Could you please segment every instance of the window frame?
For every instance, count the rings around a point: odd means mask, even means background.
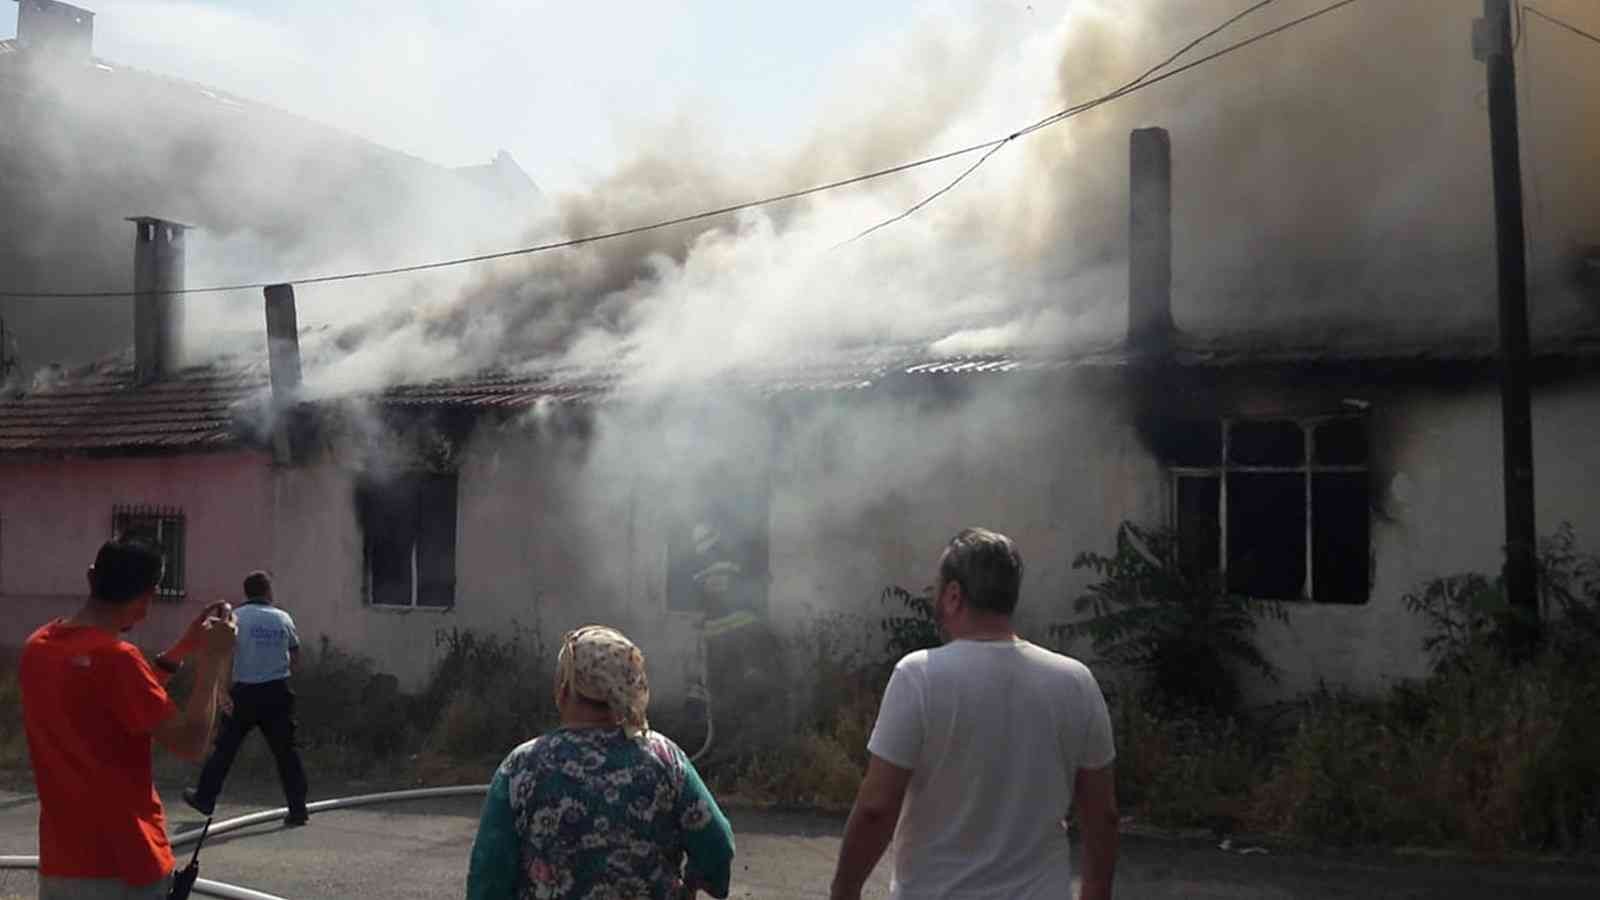
[[[186,566],[186,548],[187,526],[186,517],[181,507],[143,504],[113,504],[111,518],[111,534],[114,539],[125,536],[138,538],[146,534],[143,523],[153,522],[155,526],[155,544],[162,552],[163,572],[154,595],[158,601],[180,603],[187,597]],[[169,542],[168,536],[175,533]]]
[[[1182,479],[1215,479],[1218,483],[1218,503],[1217,538],[1219,558],[1216,571],[1226,578],[1229,556],[1229,474],[1269,474],[1302,476],[1304,519],[1304,572],[1299,596],[1288,601],[1331,606],[1360,606],[1370,602],[1370,569],[1372,557],[1369,532],[1366,559],[1369,572],[1365,577],[1367,592],[1357,604],[1316,600],[1316,509],[1313,500],[1316,476],[1320,474],[1357,474],[1371,476],[1370,441],[1367,449],[1368,461],[1361,464],[1322,464],[1317,462],[1316,432],[1319,426],[1332,422],[1358,422],[1366,435],[1368,419],[1363,415],[1328,414],[1315,416],[1227,416],[1203,421],[1217,423],[1221,431],[1219,460],[1217,466],[1168,465],[1168,521],[1175,530],[1180,526],[1179,492]],[[1232,437],[1235,424],[1291,423],[1300,427],[1302,438],[1302,461],[1295,465],[1236,464],[1232,462]]]
[[[415,470],[400,473],[387,480],[362,481],[357,484],[358,522],[362,551],[361,557],[362,599],[365,606],[380,611],[418,611],[445,612],[454,610],[457,604],[458,564],[460,545],[460,477],[458,471],[437,471]],[[373,566],[373,539],[369,532],[366,518],[359,506],[371,502],[360,496],[367,492],[402,489],[409,491],[417,511],[417,526],[413,528],[406,559],[408,565],[409,603],[382,602],[377,599]],[[419,557],[424,543],[421,529],[424,483],[431,479],[445,479],[449,481],[452,500],[450,513],[453,518],[449,528],[451,538],[449,596],[447,603],[422,603],[423,590]]]

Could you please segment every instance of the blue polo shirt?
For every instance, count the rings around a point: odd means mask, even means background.
[[[255,684],[286,679],[290,672],[289,650],[299,647],[299,640],[292,618],[282,610],[263,602],[249,602],[235,609],[238,627],[235,649],[233,679],[234,683]]]

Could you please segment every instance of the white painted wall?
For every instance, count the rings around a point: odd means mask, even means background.
[[[779,438],[740,443],[738,453],[772,453],[770,605],[775,623],[796,632],[820,612],[858,613],[875,631],[881,591],[892,583],[916,590],[932,582],[938,551],[958,528],[978,523],[1007,532],[1018,541],[1028,566],[1020,615],[1026,634],[1045,643],[1049,624],[1064,620],[1088,579],[1069,565],[1081,550],[1108,551],[1121,520],[1161,521],[1167,507],[1167,477],[1123,418],[1115,396],[1058,380],[1034,383],[1014,378],[972,382],[972,401],[951,406],[882,393],[841,396],[791,420]],[[493,630],[537,622],[547,641],[586,621],[614,622],[648,651],[657,698],[676,697],[694,671],[696,619],[666,610],[666,542],[660,487],[686,464],[677,444],[734,440],[725,434],[666,435],[618,413],[602,413],[590,440],[540,426],[480,427],[465,447],[459,483],[457,605],[452,611],[388,612],[363,605],[352,474],[332,459],[275,474],[278,591],[308,637],[324,636],[371,656],[410,687],[421,685],[439,657],[434,634],[453,627]],[[1357,607],[1295,605],[1287,625],[1265,625],[1260,637],[1284,679],[1250,690],[1255,699],[1273,699],[1327,684],[1367,691],[1425,672],[1421,622],[1403,608],[1402,595],[1430,577],[1465,571],[1493,572],[1499,566],[1501,533],[1498,397],[1492,390],[1452,393],[1412,390],[1375,404],[1375,476],[1387,514],[1372,526],[1374,586],[1369,604]],[[1542,394],[1534,405],[1541,531],[1570,519],[1588,548],[1600,545],[1600,478],[1590,461],[1600,456],[1595,386],[1574,386]]]
[[[764,425],[746,413],[724,417],[716,432],[684,435],[623,413],[603,412],[590,441],[533,425],[479,428],[465,447],[459,478],[457,605],[452,611],[394,611],[365,606],[361,596],[361,542],[352,500],[354,475],[335,458],[279,472],[275,483],[279,595],[310,641],[322,636],[371,656],[410,687],[420,686],[439,657],[434,634],[453,627],[492,630],[537,622],[548,640],[585,621],[614,622],[634,636],[650,656],[654,689],[661,698],[679,694],[695,671],[697,616],[666,611],[666,487],[694,464],[683,452],[707,445],[731,446],[733,454],[772,458],[770,609],[779,627],[798,629],[820,612],[850,612],[867,619],[875,642],[881,591],[891,584],[917,589],[929,583],[943,543],[964,525],[982,524],[1006,531],[1020,542],[1028,564],[1022,616],[1043,640],[1045,626],[1064,617],[1084,580],[1068,564],[1082,548],[1104,549],[1121,519],[1161,516],[1160,474],[1109,401],[1072,393],[1064,383],[1036,385],[1012,377],[979,384],[973,400],[952,407],[887,396],[844,397],[792,418],[781,440],[773,441],[771,407]]]
[[[1264,627],[1262,640],[1282,672],[1282,684],[1255,692],[1259,698],[1289,696],[1324,684],[1372,692],[1401,679],[1425,675],[1429,663],[1420,646],[1426,636],[1421,619],[1404,609],[1403,596],[1432,578],[1466,572],[1496,575],[1502,563],[1504,517],[1499,396],[1493,386],[1468,392],[1410,391],[1374,408],[1379,437],[1376,450],[1386,478],[1376,485],[1389,518],[1373,521],[1374,586],[1369,604],[1355,607],[1302,605],[1293,607],[1288,624]],[[1537,393],[1534,404],[1536,496],[1540,534],[1551,534],[1563,521],[1572,522],[1583,548],[1600,551],[1600,449],[1600,418],[1595,415],[1600,385],[1574,384]]]

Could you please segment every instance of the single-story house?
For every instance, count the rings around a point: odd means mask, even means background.
[[[163,609],[146,629],[155,640],[201,601],[230,596],[246,570],[268,567],[307,640],[330,639],[416,687],[439,657],[438,631],[538,626],[546,640],[583,621],[613,621],[636,634],[651,653],[658,692],[671,697],[696,679],[708,582],[792,634],[835,612],[862,616],[870,638],[884,587],[928,585],[941,544],[962,525],[985,524],[1015,536],[1028,562],[1022,619],[1033,635],[1067,618],[1088,577],[1070,564],[1081,550],[1106,550],[1123,520],[1176,525],[1191,559],[1214,560],[1237,591],[1291,602],[1287,623],[1266,625],[1260,637],[1284,676],[1277,693],[1330,685],[1368,691],[1426,671],[1422,627],[1401,596],[1435,575],[1499,568],[1503,529],[1497,354],[1491,338],[1340,340],[1186,335],[1171,326],[1165,162],[1148,185],[1136,165],[1128,337],[1108,347],[936,358],[922,350],[865,348],[670,385],[633,378],[624,366],[602,373],[528,367],[344,398],[301,396],[292,290],[268,289],[269,360],[182,367],[160,357],[169,306],[141,296],[139,358],[87,368],[0,402],[0,600],[13,610],[0,640],[9,643],[78,602],[93,547],[116,530],[144,530],[169,550]],[[1570,521],[1582,537],[1598,535],[1600,330],[1575,329],[1536,344],[1534,408],[1538,518],[1546,531]],[[142,222],[157,243],[183,233]]]

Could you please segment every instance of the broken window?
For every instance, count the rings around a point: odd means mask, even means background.
[[[1370,580],[1370,523],[1366,428],[1361,419],[1344,417],[1313,420],[1224,421],[1216,431],[1221,440],[1212,442],[1202,425],[1168,429],[1202,437],[1175,442],[1186,452],[1169,456],[1174,478],[1174,523],[1180,542],[1180,561],[1190,573],[1222,572],[1230,591],[1258,598],[1288,600],[1309,597],[1319,603],[1364,603],[1368,599]]]
[[[179,601],[185,597],[185,518],[181,509],[169,507],[135,506],[118,505],[112,508],[112,537],[139,540],[159,549],[163,560],[163,572],[157,587],[156,596],[160,600]]]
[[[356,495],[359,522],[363,533],[364,582],[366,601],[375,606],[446,608],[454,605],[457,504],[457,477],[454,473],[404,473],[381,480],[369,479],[358,484]]]
[[[769,579],[768,525],[770,488],[764,473],[739,473],[724,470],[717,478],[700,478],[691,495],[681,500],[668,533],[668,606],[671,610],[701,612],[714,619],[743,611],[764,617]]]

